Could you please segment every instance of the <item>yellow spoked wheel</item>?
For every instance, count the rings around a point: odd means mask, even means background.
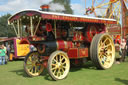
[[[97,36],[96,34],[92,41],[90,49],[90,53],[91,59],[96,66],[97,68],[102,69],[107,69],[111,67],[114,62],[115,58],[115,47],[112,39],[111,36],[110,36],[107,34],[98,34]]]
[[[66,53],[62,51],[56,51],[54,52],[50,55],[50,56],[48,60],[48,71],[51,77],[55,80],[59,80],[63,79],[68,75],[70,68],[70,62],[68,57]]]
[[[44,69],[43,64],[39,62],[39,56],[38,52],[31,52],[25,57],[24,64],[24,69],[27,74],[32,77],[35,76],[41,75],[40,74],[43,70]]]

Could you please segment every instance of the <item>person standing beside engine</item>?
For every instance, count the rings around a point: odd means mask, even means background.
[[[5,61],[6,51],[4,47],[4,45],[0,45],[0,65],[6,64],[5,63]]]
[[[125,39],[122,39],[120,46],[121,50],[121,57],[120,61],[123,61],[124,63],[125,59],[126,53],[126,48],[127,48]]]

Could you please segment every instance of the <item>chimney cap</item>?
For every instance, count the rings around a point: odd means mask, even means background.
[[[42,5],[39,7],[43,10],[44,9],[49,9],[49,5],[45,4],[46,5]]]

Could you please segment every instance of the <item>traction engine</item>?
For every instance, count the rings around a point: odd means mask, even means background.
[[[9,21],[12,26],[13,24],[13,27],[17,25],[19,29],[24,28],[23,30],[25,30],[28,35],[28,36],[22,39],[20,43],[21,44],[28,44],[32,45],[37,49],[36,51],[32,51],[25,57],[24,64],[24,69],[27,74],[32,77],[40,75],[43,72],[44,68],[47,68],[50,75],[54,80],[60,80],[65,78],[68,74],[70,69],[70,65],[80,66],[81,65],[86,62],[91,60],[98,69],[108,69],[113,65],[115,56],[115,49],[113,41],[110,35],[106,33],[106,25],[109,24],[114,24],[118,23],[113,19],[99,18],[92,17],[78,16],[68,14],[64,14],[48,12],[31,10],[26,10],[18,13],[9,18]]]

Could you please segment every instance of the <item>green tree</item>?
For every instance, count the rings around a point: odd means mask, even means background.
[[[16,36],[13,29],[9,29],[12,27],[8,26],[8,19],[11,15],[12,14],[7,14],[0,17],[0,31],[1,29],[0,33],[0,37],[12,37]]]
[[[65,9],[64,13],[69,14],[73,14],[73,10],[71,8],[70,4],[70,0],[54,0],[50,3],[58,3],[62,5],[64,5]]]

